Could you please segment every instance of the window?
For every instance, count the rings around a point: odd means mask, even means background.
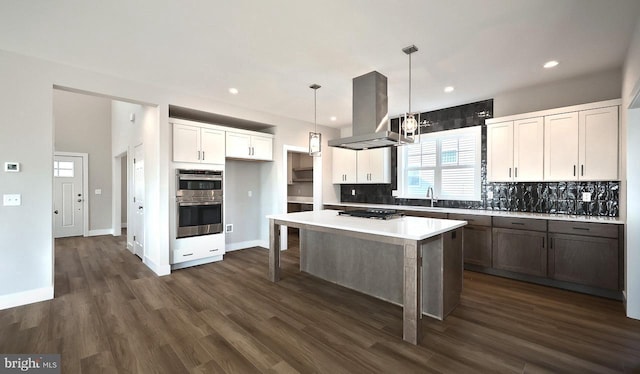
[[[481,180],[480,176],[481,162],[481,126],[424,134],[420,136],[419,142],[398,148],[398,181],[399,197],[425,199],[428,187],[432,187],[436,198],[444,200],[480,200]]]
[[[73,178],[74,176],[74,163],[71,161],[54,161],[54,177],[66,177]]]

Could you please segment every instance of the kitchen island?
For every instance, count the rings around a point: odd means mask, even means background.
[[[334,282],[403,306],[403,340],[417,345],[420,340],[420,320],[423,313],[442,320],[458,304],[462,285],[462,228],[466,221],[446,220],[417,217],[403,217],[386,220],[375,220],[357,217],[341,216],[334,209],[273,215],[268,215],[270,229],[269,278],[273,283],[280,280],[280,225],[301,229],[300,254],[301,270]],[[400,275],[391,282],[380,282],[387,273]],[[394,293],[394,287],[385,287],[387,283],[399,283]]]

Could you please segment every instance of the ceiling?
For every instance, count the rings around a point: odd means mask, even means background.
[[[500,92],[622,66],[640,10],[639,0],[405,0],[401,1],[365,0],[279,0],[189,1],[125,0],[94,1],[78,0],[1,0],[0,5],[0,48],[136,81],[146,82],[277,115],[313,122],[313,92],[308,86],[313,83],[321,84],[317,98],[319,124],[337,127],[351,125],[351,78],[376,70],[388,77],[390,116],[398,115],[408,109],[408,57],[400,50],[414,43],[420,50],[413,54],[413,109],[422,111],[436,109],[488,98]],[[542,64],[553,58],[561,63],[555,69],[543,69]],[[455,92],[445,94],[442,89],[449,85],[455,86]],[[239,95],[228,94],[229,87],[238,88]]]

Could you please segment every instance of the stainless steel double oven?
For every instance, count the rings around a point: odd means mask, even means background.
[[[177,227],[176,238],[181,238],[213,234],[223,233],[223,172],[210,170],[196,170],[176,169],[176,191],[177,215],[176,223]]]

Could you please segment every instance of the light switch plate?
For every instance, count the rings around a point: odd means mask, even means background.
[[[591,202],[592,197],[590,192],[583,192],[582,195],[582,201],[585,202]]]
[[[352,196],[355,196],[356,195],[356,191],[357,190],[353,189],[351,191]]]
[[[3,197],[3,205],[6,206],[20,206],[21,204],[21,195],[19,194],[4,194]]]
[[[5,169],[4,167],[5,172],[19,172],[20,170],[20,163],[16,162],[5,162]]]
[[[102,190],[100,189],[95,189],[95,195],[100,195],[102,194]]]

